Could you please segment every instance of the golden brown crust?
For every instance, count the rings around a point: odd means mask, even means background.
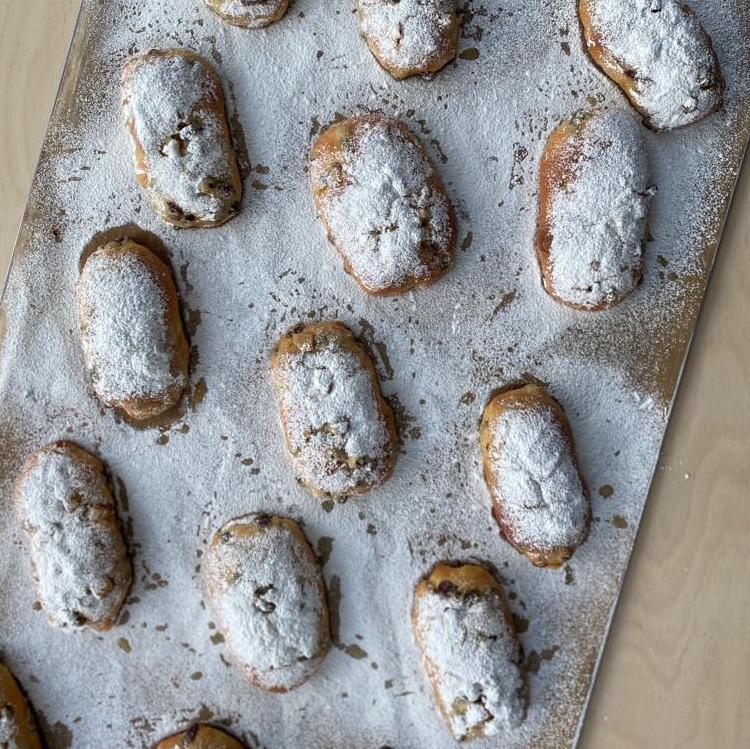
[[[584,122],[571,118],[563,121],[552,131],[546,143],[540,163],[539,176],[539,207],[535,237],[535,245],[545,290],[560,303],[567,306],[567,302],[555,294],[552,279],[552,265],[550,259],[550,250],[552,242],[552,227],[551,222],[552,204],[558,191],[564,190],[573,175],[573,159],[570,154],[569,143],[582,126]]]
[[[431,589],[438,589],[441,585],[451,587],[458,596],[465,596],[474,593],[481,595],[493,590],[502,592],[502,587],[493,575],[485,567],[474,564],[462,564],[442,562],[435,565],[429,575],[421,580],[417,586],[415,593],[417,597],[425,595]]]
[[[78,310],[84,353],[89,371],[94,372],[95,363],[86,343],[90,313],[89,308],[90,301],[84,298],[81,279],[88,262],[95,258],[116,262],[127,256],[136,259],[149,274],[162,293],[166,309],[164,323],[169,344],[171,363],[170,370],[176,382],[158,395],[150,396],[134,396],[123,399],[113,398],[106,393],[97,391],[98,398],[106,405],[120,410],[133,420],[141,421],[158,416],[171,408],[180,400],[188,375],[190,352],[182,321],[178,296],[171,268],[149,249],[129,239],[111,242],[91,253],[84,263],[78,285]],[[98,304],[106,304],[106,300],[97,300]]]
[[[397,80],[402,80],[415,75],[430,75],[438,72],[457,55],[460,32],[460,22],[454,6],[449,23],[441,30],[433,52],[417,61],[410,61],[406,58],[399,60],[400,56],[396,50],[403,45],[404,40],[394,49],[388,50],[393,46],[390,34],[378,34],[376,29],[381,27],[380,22],[371,26],[368,17],[373,12],[388,12],[395,4],[390,0],[370,0],[366,2],[359,0],[357,12],[360,31],[377,63]],[[396,28],[399,24],[399,18],[394,18],[393,24]],[[378,10],[378,5],[383,6],[384,10]],[[422,23],[427,23],[429,19],[424,19]]]
[[[560,122],[549,136],[540,161],[539,174],[539,205],[534,242],[544,289],[559,304],[582,312],[598,312],[610,309],[621,303],[633,293],[642,280],[642,244],[645,240],[646,222],[641,225],[642,234],[639,257],[628,256],[626,251],[620,258],[617,280],[600,278],[595,271],[581,269],[580,285],[592,284],[585,294],[578,289],[556,287],[552,250],[554,232],[553,219],[554,206],[572,198],[578,189],[576,184],[580,179],[585,145],[597,120],[612,128],[612,134],[606,136],[606,148],[626,150],[622,129],[624,117],[608,110],[583,110]],[[647,186],[647,162],[642,153],[628,152],[634,165],[643,160],[643,171],[637,175],[645,181],[643,185],[637,184],[637,176],[631,188],[638,197],[633,200],[648,202],[652,188]],[[603,252],[611,252],[610,257],[628,247],[628,243],[637,241],[623,229],[620,236],[612,237],[609,244],[599,248]],[[604,155],[604,142],[594,141],[597,145],[597,155]],[[643,148],[639,137],[629,145],[631,149]],[[610,284],[595,293],[592,288],[603,285],[606,280]],[[596,230],[593,226],[590,230],[592,244]],[[586,156],[584,160],[595,163],[595,157]],[[579,248],[571,247],[569,252],[576,252]],[[628,206],[634,215],[634,206]]]
[[[405,123],[385,117],[375,112],[338,121],[329,126],[314,140],[310,153],[312,190],[315,203],[329,239],[342,259],[346,273],[352,276],[367,293],[376,296],[399,294],[417,287],[429,286],[444,276],[452,267],[457,227],[455,212],[438,172],[421,142]],[[443,240],[448,249],[448,253],[437,253],[427,244],[420,253],[422,264],[431,271],[424,276],[407,275],[401,283],[375,288],[369,285],[353,268],[345,246],[335,238],[328,216],[327,201],[328,197],[342,192],[349,186],[343,164],[356,154],[359,131],[366,125],[384,125],[396,129],[402,137],[414,145],[425,162],[431,166],[432,172],[424,186],[447,203],[448,222]]]
[[[633,77],[629,77],[613,59],[609,51],[603,44],[600,36],[593,27],[591,16],[591,9],[589,0],[579,0],[579,16],[581,23],[586,50],[596,64],[623,92],[636,110],[647,118],[647,113],[641,110],[635,100],[635,93],[637,86],[637,82]]]
[[[154,49],[131,57],[124,66],[122,79],[123,99],[127,115],[126,125],[131,136],[134,149],[136,180],[147,193],[156,213],[168,223],[179,228],[212,228],[222,225],[239,213],[242,196],[242,182],[229,128],[221,81],[215,70],[204,57],[188,49]],[[154,184],[150,159],[157,158],[156,154],[147,152],[137,133],[137,123],[130,101],[132,80],[138,68],[171,57],[179,57],[199,64],[213,85],[212,93],[193,103],[191,112],[184,115],[190,121],[199,121],[203,117],[210,116],[215,119],[219,129],[215,139],[215,146],[223,155],[226,177],[219,178],[215,175],[205,181],[206,194],[212,194],[222,205],[215,215],[197,215],[184,205],[178,205],[173,196],[161,194],[158,186]],[[172,124],[172,130],[179,130],[180,123]],[[169,138],[173,133],[165,132],[162,137]]]
[[[202,723],[196,723],[186,730],[160,740],[153,749],[245,749],[245,745],[224,730]]]
[[[334,340],[343,348],[356,356],[364,369],[370,372],[377,378],[377,374],[370,358],[358,344],[351,330],[340,321],[322,321],[299,326],[295,326],[282,335],[275,345],[270,358],[270,365],[272,372],[281,365],[283,357],[292,356],[297,356],[312,350],[316,350],[330,340]],[[387,402],[383,401],[383,406],[388,407]]]
[[[564,411],[560,405],[541,385],[528,384],[521,387],[498,393],[490,401],[484,411],[480,427],[480,443],[483,461],[484,476],[492,498],[494,517],[504,537],[518,551],[529,559],[534,566],[556,568],[562,566],[573,554],[578,545],[572,546],[562,546],[550,549],[542,549],[528,543],[521,542],[517,537],[517,530],[509,520],[504,510],[502,497],[499,486],[499,478],[494,469],[491,454],[492,436],[496,423],[505,412],[513,410],[549,409],[560,427],[566,447],[570,454],[578,474],[587,500],[589,495],[575,453],[572,431]],[[586,524],[586,530],[580,543],[587,537],[591,520],[590,511]]]
[[[590,312],[599,312],[610,308],[623,300],[607,301],[593,307],[576,304],[557,293],[553,279],[553,268],[550,255],[553,236],[552,231],[552,207],[557,195],[564,193],[567,187],[575,178],[576,166],[581,153],[580,145],[576,140],[592,116],[592,112],[580,112],[573,117],[563,120],[551,133],[544,148],[539,170],[539,207],[535,237],[535,245],[545,291],[559,303],[572,309]]]
[[[16,515],[21,525],[33,539],[40,531],[39,527],[29,528],[27,502],[36,498],[26,496],[28,478],[38,469],[40,463],[53,454],[58,454],[69,460],[81,477],[89,478],[94,485],[100,482],[101,501],[92,506],[80,522],[89,528],[98,530],[96,537],[99,544],[108,542],[111,556],[109,588],[101,594],[100,602],[109,597],[108,605],[101,610],[97,618],[80,612],[74,612],[78,619],[74,624],[75,628],[85,627],[98,632],[108,631],[114,626],[132,583],[132,566],[120,527],[116,504],[105,471],[104,464],[96,457],[73,442],[66,440],[60,440],[48,444],[31,454],[22,467],[16,482],[14,498]],[[69,613],[47,609],[49,623],[67,628]],[[70,512],[75,512],[75,507],[80,498],[65,496],[65,502],[71,506]],[[104,549],[100,548],[98,562],[102,558]],[[39,578],[40,593],[45,582]],[[72,606],[73,602],[66,599],[66,605]],[[39,568],[35,560],[34,566]]]
[[[0,663],[0,734],[4,730],[10,732],[11,741],[10,746],[14,749],[42,749],[42,744],[36,729],[34,719],[29,704],[9,669],[4,664]]]
[[[516,643],[520,661],[520,646],[517,642],[516,628],[512,613],[508,605],[503,587],[490,571],[481,565],[455,562],[440,562],[434,566],[429,575],[420,580],[415,589],[411,615],[411,624],[415,639],[421,652],[423,666],[432,690],[438,710],[446,723],[453,731],[453,718],[452,711],[455,707],[446,704],[442,693],[441,684],[444,677],[437,665],[428,655],[427,636],[419,621],[420,601],[436,593],[453,599],[464,600],[474,597],[485,597],[493,593],[497,595],[500,611],[509,635]],[[454,736],[460,741],[471,741],[484,735],[484,726],[480,723],[470,729],[468,735],[462,737]],[[524,692],[522,699],[525,703],[529,696]]]
[[[218,580],[214,578],[209,563],[206,567],[206,584],[209,596],[217,612],[217,617],[228,648],[243,674],[253,686],[271,693],[285,693],[302,685],[313,675],[324,659],[330,649],[330,616],[327,600],[327,594],[322,574],[318,574],[312,579],[307,580],[308,584],[315,585],[319,598],[323,603],[321,614],[317,624],[317,647],[315,656],[306,662],[304,670],[297,680],[283,686],[269,679],[269,675],[251,667],[244,658],[233,646],[232,632],[227,629],[219,614],[222,588]],[[319,571],[319,562],[299,524],[290,518],[259,513],[236,518],[228,522],[212,536],[207,555],[208,557],[220,555],[222,546],[228,543],[232,537],[245,538],[263,533],[270,527],[281,527],[293,534],[310,567]]]
[[[231,4],[226,0],[204,0],[208,8],[228,23],[242,28],[257,29],[263,28],[278,21],[285,15],[291,0],[256,0],[254,9],[252,2],[243,13],[227,7]]]
[[[674,128],[660,128],[652,120],[652,114],[639,103],[638,90],[638,77],[648,71],[628,71],[614,56],[604,43],[600,34],[596,31],[593,21],[593,6],[596,0],[579,0],[578,7],[585,47],[595,64],[621,89],[632,105],[643,117],[646,126],[657,132]],[[715,84],[719,92],[716,105],[699,118],[689,121],[686,125],[693,124],[718,111],[722,105],[722,95],[724,84],[719,70]],[[700,31],[705,45],[715,60],[716,55],[712,39],[701,27]],[[687,16],[695,17],[695,12],[687,3],[677,2],[679,6]]]
[[[293,328],[280,338],[271,354],[269,367],[272,381],[278,393],[282,393],[286,386],[281,374],[286,359],[290,357],[298,357],[310,352],[321,350],[332,342],[342,350],[353,355],[363,370],[369,374],[372,384],[372,392],[378,412],[384,423],[387,433],[387,444],[383,454],[383,464],[376,480],[348,488],[339,494],[324,490],[312,483],[298,479],[313,495],[321,497],[361,495],[382,484],[390,477],[395,463],[398,438],[393,410],[383,397],[380,389],[378,376],[371,359],[357,342],[349,328],[337,321],[326,321]],[[294,455],[294,448],[287,414],[280,397],[280,416],[288,451]]]

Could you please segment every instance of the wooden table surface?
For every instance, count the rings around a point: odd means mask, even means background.
[[[646,511],[595,688],[580,747],[584,749],[671,749],[737,749],[750,746],[750,584],[744,564],[750,533],[750,168],[746,168],[738,189]],[[4,144],[0,151],[0,278],[4,278],[75,22],[79,0],[1,0],[0,5],[0,127]]]

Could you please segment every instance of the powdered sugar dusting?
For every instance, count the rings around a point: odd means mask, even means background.
[[[17,733],[17,729],[14,718],[8,707],[0,706],[0,741],[5,748],[10,749],[20,749],[15,739]]]
[[[693,0],[716,45],[727,81],[726,109],[696,126],[667,134],[643,133],[659,193],[653,200],[643,282],[624,304],[597,316],[569,310],[543,292],[533,246],[539,161],[549,131],[592,96],[607,106],[625,105],[616,87],[596,70],[579,39],[576,3],[468,2],[460,55],[436,77],[398,82],[374,63],[352,13],[319,0],[296,0],[284,21],[256,34],[232,27],[195,0],[85,0],[68,79],[50,131],[3,305],[6,327],[0,355],[0,467],[1,603],[4,655],[50,725],[67,726],[74,745],[144,749],[211,713],[250,747],[329,749],[350,746],[455,748],[455,741],[438,714],[412,635],[409,616],[415,583],[438,561],[476,559],[493,566],[508,594],[510,611],[528,622],[518,636],[529,661],[528,717],[503,740],[512,749],[559,749],[572,746],[645,502],[677,375],[696,315],[750,121],[747,32],[750,12],[744,0]],[[439,283],[394,297],[369,296],[339,269],[318,223],[307,171],[310,146],[323,124],[374,111],[400,119],[418,135],[443,178],[459,217],[455,268]],[[95,234],[132,223],[164,240],[189,319],[193,359],[184,410],[172,425],[137,429],[102,407],[91,390],[80,344],[74,297],[81,252]],[[196,49],[221,71],[231,120],[241,124],[252,160],[247,199],[238,217],[215,231],[179,232],[154,215],[133,179],[132,153],[119,102],[119,73],[131,53],[172,44]],[[21,463],[31,450],[66,433],[105,459],[128,493],[124,507],[136,572],[132,596],[116,628],[99,636],[61,637],[33,607],[36,595],[27,549],[9,500]],[[308,683],[280,697],[253,688],[229,658],[204,592],[203,558],[212,533],[233,517],[259,511],[297,518],[321,560],[330,602],[333,647]],[[343,321],[370,350],[386,398],[394,404],[402,439],[393,473],[382,485],[357,499],[317,502],[294,481],[267,366],[274,344],[291,325],[335,318]],[[500,538],[482,472],[477,423],[493,391],[530,372],[566,407],[593,504],[592,533],[563,570],[537,569]],[[495,747],[498,738],[477,739],[476,747]],[[50,749],[66,749],[53,735]]]
[[[716,110],[721,101],[721,77],[716,59],[697,16],[685,10],[681,0],[587,0],[595,31],[620,67],[635,83],[634,97],[637,105],[645,112],[651,125],[658,129],[668,129],[688,125]]]
[[[310,550],[305,548],[301,539],[287,526],[259,516],[247,516],[230,522],[219,531],[207,552],[205,572],[213,605],[231,649],[241,664],[264,688],[290,689],[307,676],[325,651],[329,639],[321,623],[327,621],[326,604],[321,592],[322,579]],[[259,520],[261,525],[248,532]]]
[[[7,705],[0,704],[0,744],[8,749],[19,749],[16,739],[18,728],[11,707]]]
[[[340,163],[342,171],[333,169],[326,154],[312,160],[311,171],[314,188],[321,190],[319,201],[333,241],[343,254],[355,275],[368,290],[377,292],[422,282],[447,268],[452,260],[453,233],[448,199],[433,183],[434,171],[418,144],[404,132],[398,123],[376,118],[356,120],[350,142],[345,145]]]
[[[0,746],[4,749],[42,749],[42,745],[34,723],[34,719],[25,696],[13,675],[4,663],[0,662]]]
[[[420,69],[429,69],[436,58],[445,57],[447,48],[454,42],[445,36],[456,23],[455,0],[402,0],[395,2],[388,0],[358,0],[358,15],[360,31],[376,45],[381,64],[401,70]]]
[[[332,336],[325,338],[320,346],[312,346],[296,354],[284,355],[274,369],[283,424],[298,480],[315,491],[331,495],[341,495],[379,483],[389,473],[393,444],[379,402],[378,385],[372,372],[364,368],[355,354],[341,345],[340,341]]]
[[[5,696],[0,687],[0,746],[4,749],[26,749],[19,742],[23,738],[20,734],[20,727],[12,705],[4,700]]]
[[[145,171],[150,197],[160,211],[164,213],[179,211],[191,220],[217,221],[227,214],[229,204],[235,199],[230,183],[233,155],[227,142],[223,116],[207,107],[207,103],[223,102],[223,95],[204,62],[179,54],[148,53],[129,62],[126,74],[123,98],[129,122],[145,160]]]
[[[426,593],[415,598],[415,625],[424,656],[436,682],[438,695],[449,720],[451,731],[456,739],[463,740],[483,736],[506,736],[520,725],[524,715],[524,683],[520,672],[521,656],[518,643],[503,614],[504,604],[498,591],[490,590],[481,594],[471,593],[465,596],[445,593],[429,586]]]
[[[274,20],[289,5],[289,0],[203,0],[209,7],[229,21],[248,28],[262,28]]]
[[[5,749],[25,749],[17,742],[19,737],[17,724],[11,706],[0,705],[0,745]]]
[[[108,405],[116,405],[129,399],[165,397],[171,388],[183,388],[186,383],[186,372],[174,366],[174,349],[167,325],[168,308],[163,289],[155,276],[138,256],[126,252],[116,256],[95,252],[84,265],[78,285],[79,302],[82,322],[82,340],[94,387],[101,400]]]
[[[589,502],[560,422],[550,408],[543,406],[529,408],[509,408],[502,412],[492,429],[489,452],[505,522],[514,529],[514,540],[535,549],[546,550],[578,546],[584,538],[588,528]]]
[[[550,251],[551,279],[554,294],[567,303],[584,308],[593,308],[618,302],[630,293],[640,281],[649,207],[653,190],[649,183],[648,157],[638,124],[628,113],[615,110],[594,113],[582,124],[561,158],[569,162],[570,176],[563,188],[552,195],[550,208],[551,238]]]
[[[39,580],[39,595],[50,622],[58,627],[70,629],[111,624],[130,583],[130,570],[123,541],[118,529],[114,500],[101,470],[88,463],[83,463],[71,449],[62,444],[54,444],[33,455],[19,486],[19,513],[30,540],[32,554]]]

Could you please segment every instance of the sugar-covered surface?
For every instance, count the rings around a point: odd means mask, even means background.
[[[28,535],[36,573],[39,581],[39,598],[50,623],[62,628],[76,629],[85,626],[108,628],[115,619],[131,583],[131,570],[122,536],[117,523],[115,504],[100,463],[68,444],[60,442],[46,447],[31,458],[26,464],[18,484],[19,516]]]
[[[415,635],[432,672],[432,677],[452,733],[459,739],[470,739],[474,736],[490,736],[509,732],[520,724],[524,714],[524,681],[520,669],[520,647],[503,613],[503,599],[498,591],[492,590],[464,597],[446,595],[430,587],[424,594],[416,596],[414,617]]]
[[[449,201],[434,184],[435,170],[425,158],[420,146],[391,121],[374,121],[360,120],[352,126],[351,145],[346,145],[335,155],[312,156],[310,164],[313,190],[319,193],[318,202],[322,216],[327,223],[331,240],[346,258],[352,272],[368,290],[376,292],[417,284],[437,275],[451,264],[454,239]]]
[[[89,368],[98,393],[104,402],[111,403],[139,397],[168,397],[169,388],[184,387],[185,372],[172,372],[173,342],[165,325],[168,309],[163,288],[139,256],[126,254],[117,258],[94,253],[87,261],[77,287],[79,303],[86,313],[86,333],[82,334],[82,347],[88,352]]]
[[[551,238],[549,249],[550,282],[557,297],[577,308],[589,309],[614,304],[631,292],[639,280],[649,208],[653,191],[649,184],[649,168],[639,125],[630,113],[612,109],[591,117],[563,151],[562,160],[571,164],[571,185],[554,195],[550,202],[549,217]]]
[[[106,4],[86,0],[70,68],[43,154],[5,299],[6,329],[0,365],[2,465],[0,646],[41,714],[52,748],[145,747],[197,717],[225,722],[252,747],[450,747],[454,744],[436,712],[408,623],[416,580],[441,558],[489,562],[504,581],[526,654],[531,700],[527,719],[505,744],[516,747],[564,747],[573,743],[641,514],[676,381],[700,303],[747,133],[750,12],[741,0],[695,0],[693,6],[714,40],[727,83],[727,110],[696,126],[667,135],[644,134],[659,192],[654,199],[643,286],[618,309],[594,316],[562,309],[542,292],[533,249],[538,157],[556,122],[590,100],[627,107],[621,93],[597,71],[582,49],[573,3],[468,3],[460,56],[432,80],[394,81],[378,67],[357,32],[352,2],[295,1],[285,19],[260,33],[231,28],[193,0]],[[424,139],[459,212],[461,245],[454,270],[434,287],[394,298],[370,298],[345,274],[315,217],[305,157],[314,134],[338,114],[354,114],[367,108],[401,117]],[[183,301],[193,325],[194,364],[184,413],[172,426],[137,430],[101,409],[90,390],[80,348],[74,292],[80,254],[96,233],[133,222],[158,236],[170,251]],[[205,53],[221,73],[235,125],[241,123],[252,166],[241,215],[219,230],[177,231],[158,220],[135,184],[116,82],[127,54],[153,46],[181,44]],[[267,695],[251,688],[227,657],[205,604],[199,569],[209,534],[231,517],[259,510],[296,517],[324,562],[335,646],[310,681],[287,696]],[[353,328],[373,352],[385,393],[397,408],[404,440],[394,475],[385,485],[356,501],[321,504],[296,486],[285,452],[267,372],[267,356],[280,333],[300,320],[337,318]],[[28,551],[10,507],[12,483],[23,458],[33,447],[66,435],[102,456],[117,479],[137,577],[119,626],[103,636],[58,634],[34,608],[35,594]],[[536,570],[499,538],[482,476],[477,425],[491,390],[528,374],[545,381],[568,411],[596,517],[589,539],[562,571]]]
[[[231,182],[236,171],[235,158],[227,139],[227,127],[222,109],[224,105],[212,72],[202,60],[190,59],[181,55],[147,55],[134,58],[124,76],[123,100],[136,153],[136,168],[145,171],[145,181],[154,206],[164,214],[190,224],[205,222],[209,225],[222,223],[232,211],[232,203],[239,197]]]
[[[207,6],[214,10],[223,17],[244,27],[251,28],[262,28],[270,22],[288,6],[289,0],[204,0]]]
[[[328,643],[327,630],[321,636],[322,622],[327,622],[319,568],[306,542],[289,526],[264,522],[256,516],[250,515],[224,525],[208,548],[205,560],[205,579],[221,631],[234,654],[233,660],[266,688],[289,690],[310,675]]]
[[[308,347],[282,356],[273,366],[280,412],[284,421],[289,450],[299,481],[314,491],[332,496],[343,496],[358,489],[381,483],[388,474],[393,453],[393,440],[384,416],[377,383],[371,370],[364,368],[359,357],[342,345],[342,337],[334,334]]]
[[[721,77],[718,73],[713,52],[701,29],[700,20],[685,10],[684,5],[680,0],[595,0],[589,4],[590,24],[616,66],[634,80],[634,101],[647,114],[650,124],[657,129],[666,129],[688,125],[699,120],[717,109],[721,96]]]
[[[510,408],[500,414],[490,433],[489,450],[490,469],[495,478],[499,503],[504,520],[514,531],[514,541],[524,547],[546,551],[567,547],[574,548],[580,544],[588,528],[589,512],[589,500],[584,489],[562,425],[550,407],[540,406],[528,409]]]
[[[455,37],[449,30],[455,30],[456,16],[456,4],[454,0],[406,0],[394,3],[389,0],[360,0],[358,4],[359,27],[362,34],[376,44],[381,58],[380,62],[387,67],[399,70],[415,69],[426,70],[425,63],[434,64],[437,58],[445,59],[446,49],[454,44]]]

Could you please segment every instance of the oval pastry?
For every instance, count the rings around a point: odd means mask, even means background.
[[[432,687],[437,705],[452,734],[457,741],[500,735],[518,727],[525,717],[527,690],[521,670],[522,654],[511,615],[499,582],[483,567],[471,564],[461,565],[438,564],[427,578],[421,581],[416,588],[412,613],[412,625],[415,638],[420,650],[425,671]]]
[[[36,729],[31,710],[27,701],[9,669],[4,664],[0,662],[0,746],[4,749],[42,749],[42,745]]]
[[[223,730],[204,724],[196,723],[191,726],[187,730],[161,740],[153,749],[245,749],[245,745]]]
[[[119,526],[115,503],[102,464],[98,459],[71,442],[59,441],[48,445],[31,455],[22,468],[16,487],[16,500],[19,519],[30,539],[32,556],[39,583],[39,597],[51,625],[72,630],[86,627],[98,631],[108,630],[113,626],[131,584],[132,571],[126,547]]]
[[[692,124],[719,110],[723,100],[723,80],[712,42],[691,7],[678,0],[579,0],[579,13],[589,54],[602,71],[620,87],[636,109],[642,114],[647,125],[658,132]]]
[[[78,309],[84,355],[95,392],[104,405],[120,409],[133,419],[142,420],[160,415],[177,403],[188,380],[189,350],[181,320],[177,293],[170,269],[150,250],[130,240],[111,243],[94,251],[85,261],[77,285]]]
[[[480,428],[480,438],[485,478],[492,498],[494,516],[505,538],[535,565],[541,567],[558,567],[568,560],[587,537],[591,518],[590,499],[576,460],[571,430],[563,409],[541,386],[527,385],[495,395],[485,409]]]
[[[349,329],[339,322],[321,322],[288,331],[277,343],[270,360],[271,377],[277,393],[282,427],[299,483],[317,496],[333,497],[362,494],[381,484],[390,476],[395,460],[397,439],[393,411],[381,395],[378,378],[371,360],[357,343]]]
[[[444,274],[452,265],[456,230],[454,211],[438,175],[417,137],[401,122],[373,114],[344,120],[328,127],[316,140],[312,147],[310,169],[314,198],[329,238],[343,258],[345,269],[370,294],[392,294],[434,282]]]
[[[287,11],[289,4],[289,0],[204,0],[207,6],[214,12],[230,24],[242,27],[254,29],[262,28],[281,19]]]
[[[460,27],[454,0],[378,0],[358,0],[357,11],[360,31],[377,62],[397,80],[418,74],[429,74],[437,72],[456,56]]]
[[[271,692],[286,692],[305,682],[321,663],[330,646],[329,616],[323,579],[317,560],[299,526],[290,519],[254,513],[231,521],[214,534],[206,554],[205,571],[208,592],[222,633],[240,668],[253,685]]]
[[[615,110],[602,110],[591,113],[582,113],[562,122],[551,134],[545,147],[540,166],[540,199],[535,244],[545,290],[561,304],[583,311],[601,311],[617,305],[633,292],[640,282],[650,203],[656,188],[649,186],[649,165],[639,126],[629,114]]]
[[[242,194],[242,184],[230,135],[220,80],[208,62],[196,53],[183,49],[149,51],[131,58],[123,69],[123,103],[126,113],[126,123],[133,142],[136,179],[146,191],[155,210],[168,223],[181,228],[214,227],[222,224],[238,213]]]

